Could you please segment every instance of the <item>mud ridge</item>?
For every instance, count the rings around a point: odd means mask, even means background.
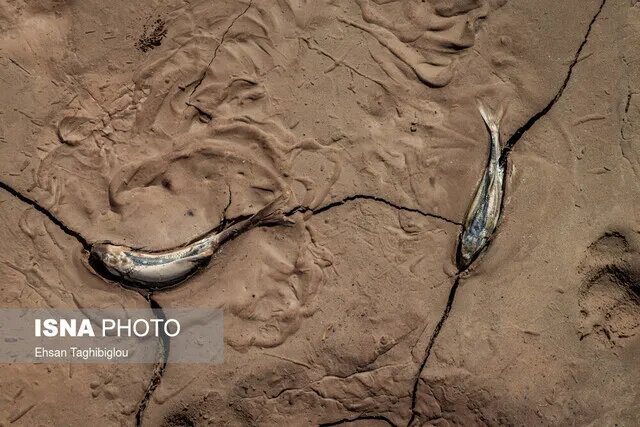
[[[581,43],[568,69],[567,74],[561,86],[549,103],[540,111],[534,115],[513,134],[505,144],[501,154],[500,160],[501,164],[506,165],[507,157],[509,153],[526,132],[530,129],[543,117],[549,112],[562,96],[571,79],[574,68],[578,63],[582,52],[587,43],[592,30],[593,26],[601,13],[608,0],[602,0],[600,6],[591,20]]]
[[[160,338],[162,346],[162,360],[156,363],[155,367],[144,395],[138,406],[136,411],[135,422],[136,427],[141,427],[145,411],[154,392],[160,383],[166,367],[170,349],[170,337],[164,334],[164,329]],[[166,320],[166,317],[162,308],[158,302],[154,300],[150,294],[147,298],[150,304],[150,307],[157,317]]]

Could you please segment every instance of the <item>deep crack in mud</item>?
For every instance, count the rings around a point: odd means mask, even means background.
[[[459,274],[454,277],[453,285],[450,290],[446,306],[442,315],[435,327],[426,349],[425,354],[414,380],[411,397],[411,406],[412,414],[407,424],[408,427],[414,420],[416,416],[416,412],[415,409],[417,401],[417,395],[419,387],[421,373],[426,367],[427,362],[432,350],[434,344],[442,328],[448,317],[453,305],[460,280]]]
[[[342,424],[351,423],[359,421],[383,421],[392,427],[396,427],[397,425],[387,418],[382,416],[371,415],[373,416],[361,416],[354,418],[344,419],[337,421],[329,423],[324,423],[319,425],[319,427],[326,427],[337,426]]]
[[[508,154],[529,129],[530,129],[543,117],[549,112],[562,96],[570,81],[574,68],[580,60],[580,56],[587,43],[594,24],[601,13],[608,0],[602,0],[598,9],[591,20],[581,43],[575,54],[573,59],[569,66],[567,74],[561,86],[556,94],[544,108],[534,115],[518,129],[514,133],[506,142],[501,155],[501,162],[505,162],[505,168]]]
[[[34,200],[24,195],[9,185],[1,181],[0,182],[0,187],[16,198],[32,207],[36,210],[44,215],[53,223],[58,227],[66,234],[72,237],[80,243],[85,251],[89,251],[91,248],[91,244],[78,232],[70,228],[66,225],[50,211]]]
[[[352,201],[361,200],[368,200],[382,203],[395,209],[419,214],[425,217],[428,217],[440,220],[458,226],[462,226],[462,223],[437,214],[425,212],[419,209],[402,206],[378,196],[357,194],[359,195],[348,196],[342,199],[314,209],[312,210],[313,214],[319,214],[337,206],[340,206]],[[303,211],[311,209],[303,207],[295,208]]]
[[[155,390],[159,385],[167,365],[170,349],[170,337],[165,334],[164,330],[162,330],[160,341],[161,360],[155,364],[153,372],[144,395],[137,407],[135,417],[136,423],[136,427],[141,427],[143,422],[145,411],[152,396]],[[166,320],[163,309],[158,302],[154,300],[152,296],[148,294],[147,299],[149,301],[150,307],[158,319]]]

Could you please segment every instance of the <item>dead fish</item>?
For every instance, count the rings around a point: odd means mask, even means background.
[[[497,226],[502,206],[504,188],[505,162],[501,162],[501,150],[499,128],[504,112],[502,108],[495,112],[491,111],[479,102],[478,109],[490,133],[490,149],[488,162],[465,220],[464,227],[459,241],[456,262],[460,270],[466,269],[473,262],[488,243]]]
[[[128,285],[135,287],[153,290],[174,285],[184,280],[209,261],[218,248],[225,242],[255,226],[280,216],[284,218],[278,207],[288,198],[288,194],[284,194],[268,204],[255,214],[228,227],[219,232],[213,232],[186,246],[172,250],[156,251],[143,251],[104,242],[93,244],[89,258],[93,263],[97,263],[113,275],[121,279]]]

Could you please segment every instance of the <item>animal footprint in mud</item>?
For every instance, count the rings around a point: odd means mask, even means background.
[[[592,334],[610,346],[625,345],[625,340],[637,334],[640,330],[640,235],[632,231],[611,231],[605,233],[588,247],[586,257],[580,268],[584,273],[585,277],[583,281],[579,302],[583,319],[581,331],[581,340]]]

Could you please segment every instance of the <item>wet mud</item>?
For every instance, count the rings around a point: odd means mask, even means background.
[[[0,265],[3,308],[145,307],[162,317],[164,308],[214,308],[224,310],[225,361],[217,366],[167,363],[172,341],[166,335],[157,343],[164,356],[156,365],[1,365],[0,425],[78,425],[89,418],[97,425],[238,425],[347,426],[632,424],[637,419],[640,294],[640,180],[640,53],[640,5],[625,1],[413,0],[156,2],[86,1],[0,1],[0,81],[4,102],[0,112]]]

